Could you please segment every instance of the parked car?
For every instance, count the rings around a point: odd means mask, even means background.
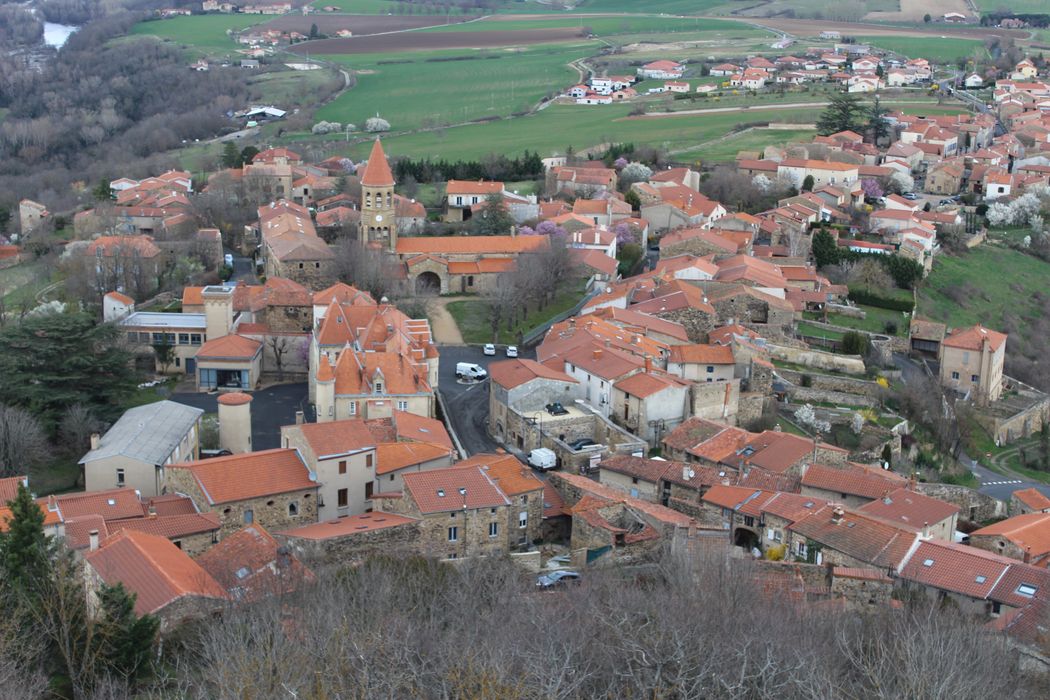
[[[540,471],[546,471],[555,469],[557,465],[557,458],[555,453],[551,450],[547,448],[536,448],[530,452],[527,460],[529,465]]]
[[[902,195],[903,198],[912,201],[919,200],[920,196],[913,192],[907,192]]]
[[[569,585],[579,584],[581,580],[581,576],[578,572],[567,570],[559,570],[540,575],[537,580],[537,587],[543,589],[547,589]]]
[[[584,448],[590,446],[598,444],[593,440],[589,438],[581,438],[570,443],[568,443],[569,447],[576,451]]]
[[[233,267],[234,260],[233,255],[227,252],[224,256],[224,262],[225,266],[229,267]]]
[[[506,357],[511,358],[518,358],[518,350],[517,346],[513,345],[507,346],[505,351]]]
[[[950,205],[954,204],[955,202],[954,200],[949,198],[944,198],[946,199],[941,199],[938,203],[939,206]]]
[[[459,362],[456,366],[456,374],[457,378],[464,378],[468,379],[481,380],[488,376],[485,369],[478,365],[473,363]]]
[[[545,408],[550,415],[555,416],[567,415],[569,411],[563,407],[563,405],[559,402],[555,402],[546,405]]]
[[[495,345],[491,343],[488,343],[483,346],[483,354],[489,356],[493,356],[496,354],[496,350]]]

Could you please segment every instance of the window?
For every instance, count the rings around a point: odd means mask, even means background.
[[[174,362],[176,367],[180,367],[181,365],[181,358],[177,357],[175,357],[175,362]]]
[[[354,417],[357,413],[357,401],[352,401],[348,403],[349,409],[349,415]]]
[[[118,487],[122,487],[125,486],[125,469],[116,469],[116,482]]]
[[[1038,590],[1037,586],[1030,584],[1020,584],[1017,589],[1017,594],[1026,597],[1033,597]]]
[[[190,343],[190,335],[187,333],[178,333],[178,344],[182,345],[186,345]]]
[[[959,379],[960,375],[958,371],[954,371],[951,373],[951,377],[954,381],[955,380]]]
[[[405,412],[408,411],[408,400],[398,400],[397,405],[397,410]]]
[[[639,481],[637,477],[632,477],[632,483],[634,484],[638,484]]]
[[[342,488],[337,491],[337,507],[342,508],[348,507],[348,488]]]
[[[290,502],[288,505],[288,516],[293,517],[298,516],[299,512],[298,502]]]
[[[458,558],[458,555],[455,553],[450,553],[446,559],[453,560]]]
[[[453,526],[448,528],[448,541],[453,542],[458,541],[458,527]]]
[[[963,355],[962,363],[965,365],[969,363],[970,352],[964,352]]]
[[[520,501],[522,505],[527,505],[528,503],[528,497],[526,496],[521,496]]]
[[[249,509],[244,511],[243,518],[245,524],[252,524],[254,520],[253,510]]]
[[[807,547],[805,542],[801,541],[796,541],[796,554],[800,557],[806,558],[807,554]]]
[[[489,537],[492,538],[496,537],[498,534],[498,523],[494,522],[489,524]]]
[[[200,345],[202,342],[202,334],[190,334],[190,345]]]
[[[751,516],[744,516],[744,525],[748,527],[752,527],[754,524],[754,518]]]
[[[304,269],[304,263],[300,262],[298,265],[299,270],[300,269]]]
[[[338,462],[338,473],[341,475],[346,474],[347,470],[347,463],[344,459]]]
[[[370,453],[365,456],[365,466],[370,469],[373,465],[373,453]]]
[[[371,500],[373,495],[374,489],[374,481],[368,481],[365,485],[365,500]]]
[[[523,529],[527,527],[528,517],[528,513],[525,511],[521,511],[519,514],[519,520],[518,518],[519,528]]]
[[[320,268],[320,264],[319,262],[315,262],[314,265],[315,265],[315,269],[319,269]]]
[[[497,508],[492,507],[494,508],[490,508],[490,512],[491,514],[495,514],[497,512],[496,509]]]
[[[382,394],[383,392],[383,384],[381,381],[377,381],[374,386],[374,394]]]
[[[971,381],[975,383],[979,381],[979,375],[975,374],[974,374],[972,375],[971,376]]]
[[[714,371],[714,366],[710,365],[708,367],[707,365],[706,372],[709,373],[713,373]]]
[[[473,286],[474,284],[474,277],[473,275],[469,275],[467,279],[467,285],[469,286]]]

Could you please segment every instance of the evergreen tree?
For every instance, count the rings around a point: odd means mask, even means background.
[[[240,153],[240,160],[242,165],[251,163],[256,155],[260,152],[257,147],[249,145],[243,148]]]
[[[829,104],[821,114],[817,121],[817,129],[820,135],[828,135],[847,130],[854,130],[860,127],[862,108],[856,95],[844,93],[832,96]]]
[[[222,163],[225,168],[237,168],[242,167],[243,163],[240,152],[237,148],[236,144],[232,141],[227,141],[223,146]]]
[[[825,229],[821,228],[812,237],[811,249],[817,267],[820,268],[830,265],[836,264],[839,260],[839,252],[838,247],[831,233]]]
[[[881,106],[880,100],[877,95],[869,111],[868,130],[871,132],[873,143],[877,145],[883,140],[889,138],[890,134],[890,125],[885,116],[887,110]]]
[[[515,223],[504,202],[501,194],[493,193],[486,197],[484,204],[473,216],[470,223],[473,233],[477,235],[508,235]]]
[[[803,192],[809,192],[813,189],[815,182],[813,175],[806,175],[802,183],[801,190]]]
[[[96,200],[101,201],[107,201],[111,199],[111,190],[109,181],[102,177],[92,192]]]
[[[112,324],[97,324],[92,315],[79,312],[70,314],[49,314],[29,317],[17,324],[9,324],[0,331],[0,403],[23,407],[38,417],[47,429],[53,429],[69,405],[81,404],[102,418],[119,414],[121,402],[136,386],[138,379],[131,367],[132,354],[120,345],[120,329]]]
[[[158,619],[150,615],[139,616],[134,613],[135,595],[128,593],[119,582],[115,587],[103,585],[98,594],[99,602],[98,622],[99,628],[99,637],[102,642],[102,663],[108,672],[130,681],[140,678],[148,668],[153,646],[156,640],[160,623]]]
[[[8,530],[0,535],[0,570],[2,570],[4,583],[20,593],[34,595],[38,592],[37,582],[48,575],[52,546],[43,531],[44,513],[23,484],[19,484],[15,498],[7,504],[11,511]]]

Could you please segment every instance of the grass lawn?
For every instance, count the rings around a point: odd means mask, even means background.
[[[897,325],[897,336],[906,336],[908,331],[908,317],[903,316],[902,312],[870,306],[857,305],[866,312],[866,317],[862,319],[835,313],[828,313],[827,322],[848,328],[876,333],[885,333],[886,324],[891,322]],[[807,313],[805,317],[814,320],[821,320],[821,314]]]
[[[318,70],[306,71],[288,70],[260,73],[251,77],[248,81],[253,102],[283,105],[286,110],[293,104],[304,106],[313,106],[316,102],[316,97],[323,84],[333,79],[334,72],[330,69],[325,68]],[[340,77],[339,87],[343,85]]]
[[[811,129],[787,130],[756,129],[737,134],[733,134],[697,149],[683,152],[675,155],[675,160],[708,162],[733,161],[740,151],[761,151],[768,145],[780,145],[792,142],[810,142],[817,132]]]
[[[358,85],[316,112],[316,119],[363,125],[364,121],[378,113],[390,122],[394,130],[401,130],[460,123],[484,117],[503,116],[528,110],[544,96],[558,92],[574,82],[579,74],[567,64],[593,54],[596,45],[590,43],[574,46],[551,46],[532,48],[518,52],[457,50],[419,54],[398,54],[355,56],[333,56],[327,58],[357,71]],[[469,60],[427,61],[428,58],[465,57]]]
[[[141,22],[133,26],[130,33],[134,35],[150,35],[200,49],[208,53],[232,52],[238,45],[226,33],[227,29],[238,30],[267,21],[272,18],[265,15],[238,15],[209,15],[183,16],[167,19],[149,20]]]
[[[82,470],[76,461],[80,455],[76,457],[52,459],[45,463],[28,469],[29,482],[31,491],[38,496],[42,496],[71,491],[80,489],[77,483]]]
[[[843,332],[838,331],[807,323],[803,321],[797,324],[797,330],[802,335],[828,339],[831,340],[842,340],[844,336]]]
[[[982,245],[962,255],[939,255],[935,261],[932,272],[919,290],[918,309],[923,317],[945,322],[950,326],[962,326],[979,322],[993,328],[1001,327],[1004,316],[1010,315],[1022,320],[1029,318],[1042,318],[1045,312],[1042,303],[1033,298],[1034,293],[1045,290],[1047,280],[1050,276],[1050,265],[1032,256],[999,246]]]
[[[502,344],[515,344],[519,342],[519,335],[527,332],[551,318],[574,307],[582,297],[582,285],[566,285],[542,311],[530,309],[524,320],[508,331],[505,323],[501,324],[498,339],[493,340],[487,305],[484,300],[466,300],[450,302],[446,308],[455,320],[466,343],[479,344],[494,342]]]
[[[756,112],[753,116],[735,112],[669,116],[654,118],[628,118],[629,105],[612,105],[600,107],[582,107],[574,105],[554,105],[540,112],[525,117],[399,136],[393,135],[384,140],[384,146],[391,155],[410,154],[417,158],[421,157],[462,159],[479,158],[491,153],[500,153],[513,157],[527,150],[536,151],[543,157],[564,152],[570,144],[578,151],[602,144],[627,142],[657,146],[674,151],[691,149],[728,133],[740,124],[752,120],[812,123],[819,113],[820,108],[801,108]],[[371,142],[363,140],[351,147],[350,154],[358,158],[366,157]]]
[[[742,23],[726,20],[646,16],[594,17],[573,14],[564,16],[543,16],[527,19],[506,19],[499,16],[471,23],[442,26],[424,30],[430,32],[458,32],[467,31],[471,32],[546,29],[562,27],[588,27],[596,36],[610,36],[628,34],[671,34],[681,32],[731,31],[752,30]]]
[[[585,0],[577,6],[578,10],[592,13],[605,12],[628,13],[637,12],[640,8],[650,13],[673,14],[701,14],[713,8],[726,4],[725,0],[651,0],[643,5],[634,0]]]
[[[52,281],[43,261],[35,260],[0,270],[0,296],[7,307],[12,309],[21,303],[25,299],[33,297]]]
[[[937,63],[952,63],[959,57],[971,57],[976,49],[983,58],[988,55],[980,40],[953,38],[879,36],[857,36],[855,41],[879,47],[911,58],[925,58]]]
[[[993,11],[1004,7],[1016,14],[1028,14],[1032,13],[1037,14],[1050,12],[1050,7],[1048,7],[1046,0],[1010,0],[1010,2],[1004,2],[1001,0],[975,0],[975,3],[980,10],[985,11]]]

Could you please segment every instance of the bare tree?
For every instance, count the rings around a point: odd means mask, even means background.
[[[25,474],[28,466],[41,463],[48,455],[49,447],[46,435],[38,420],[31,414],[22,408],[0,404],[0,477],[7,477]]]
[[[267,339],[267,344],[273,355],[278,374],[278,381],[284,381],[284,357],[292,348],[292,344],[287,337],[276,335],[270,335]]]
[[[64,447],[72,455],[78,457],[90,447],[90,436],[101,431],[103,424],[94,415],[90,409],[78,403],[67,407],[59,425],[59,433]]]

